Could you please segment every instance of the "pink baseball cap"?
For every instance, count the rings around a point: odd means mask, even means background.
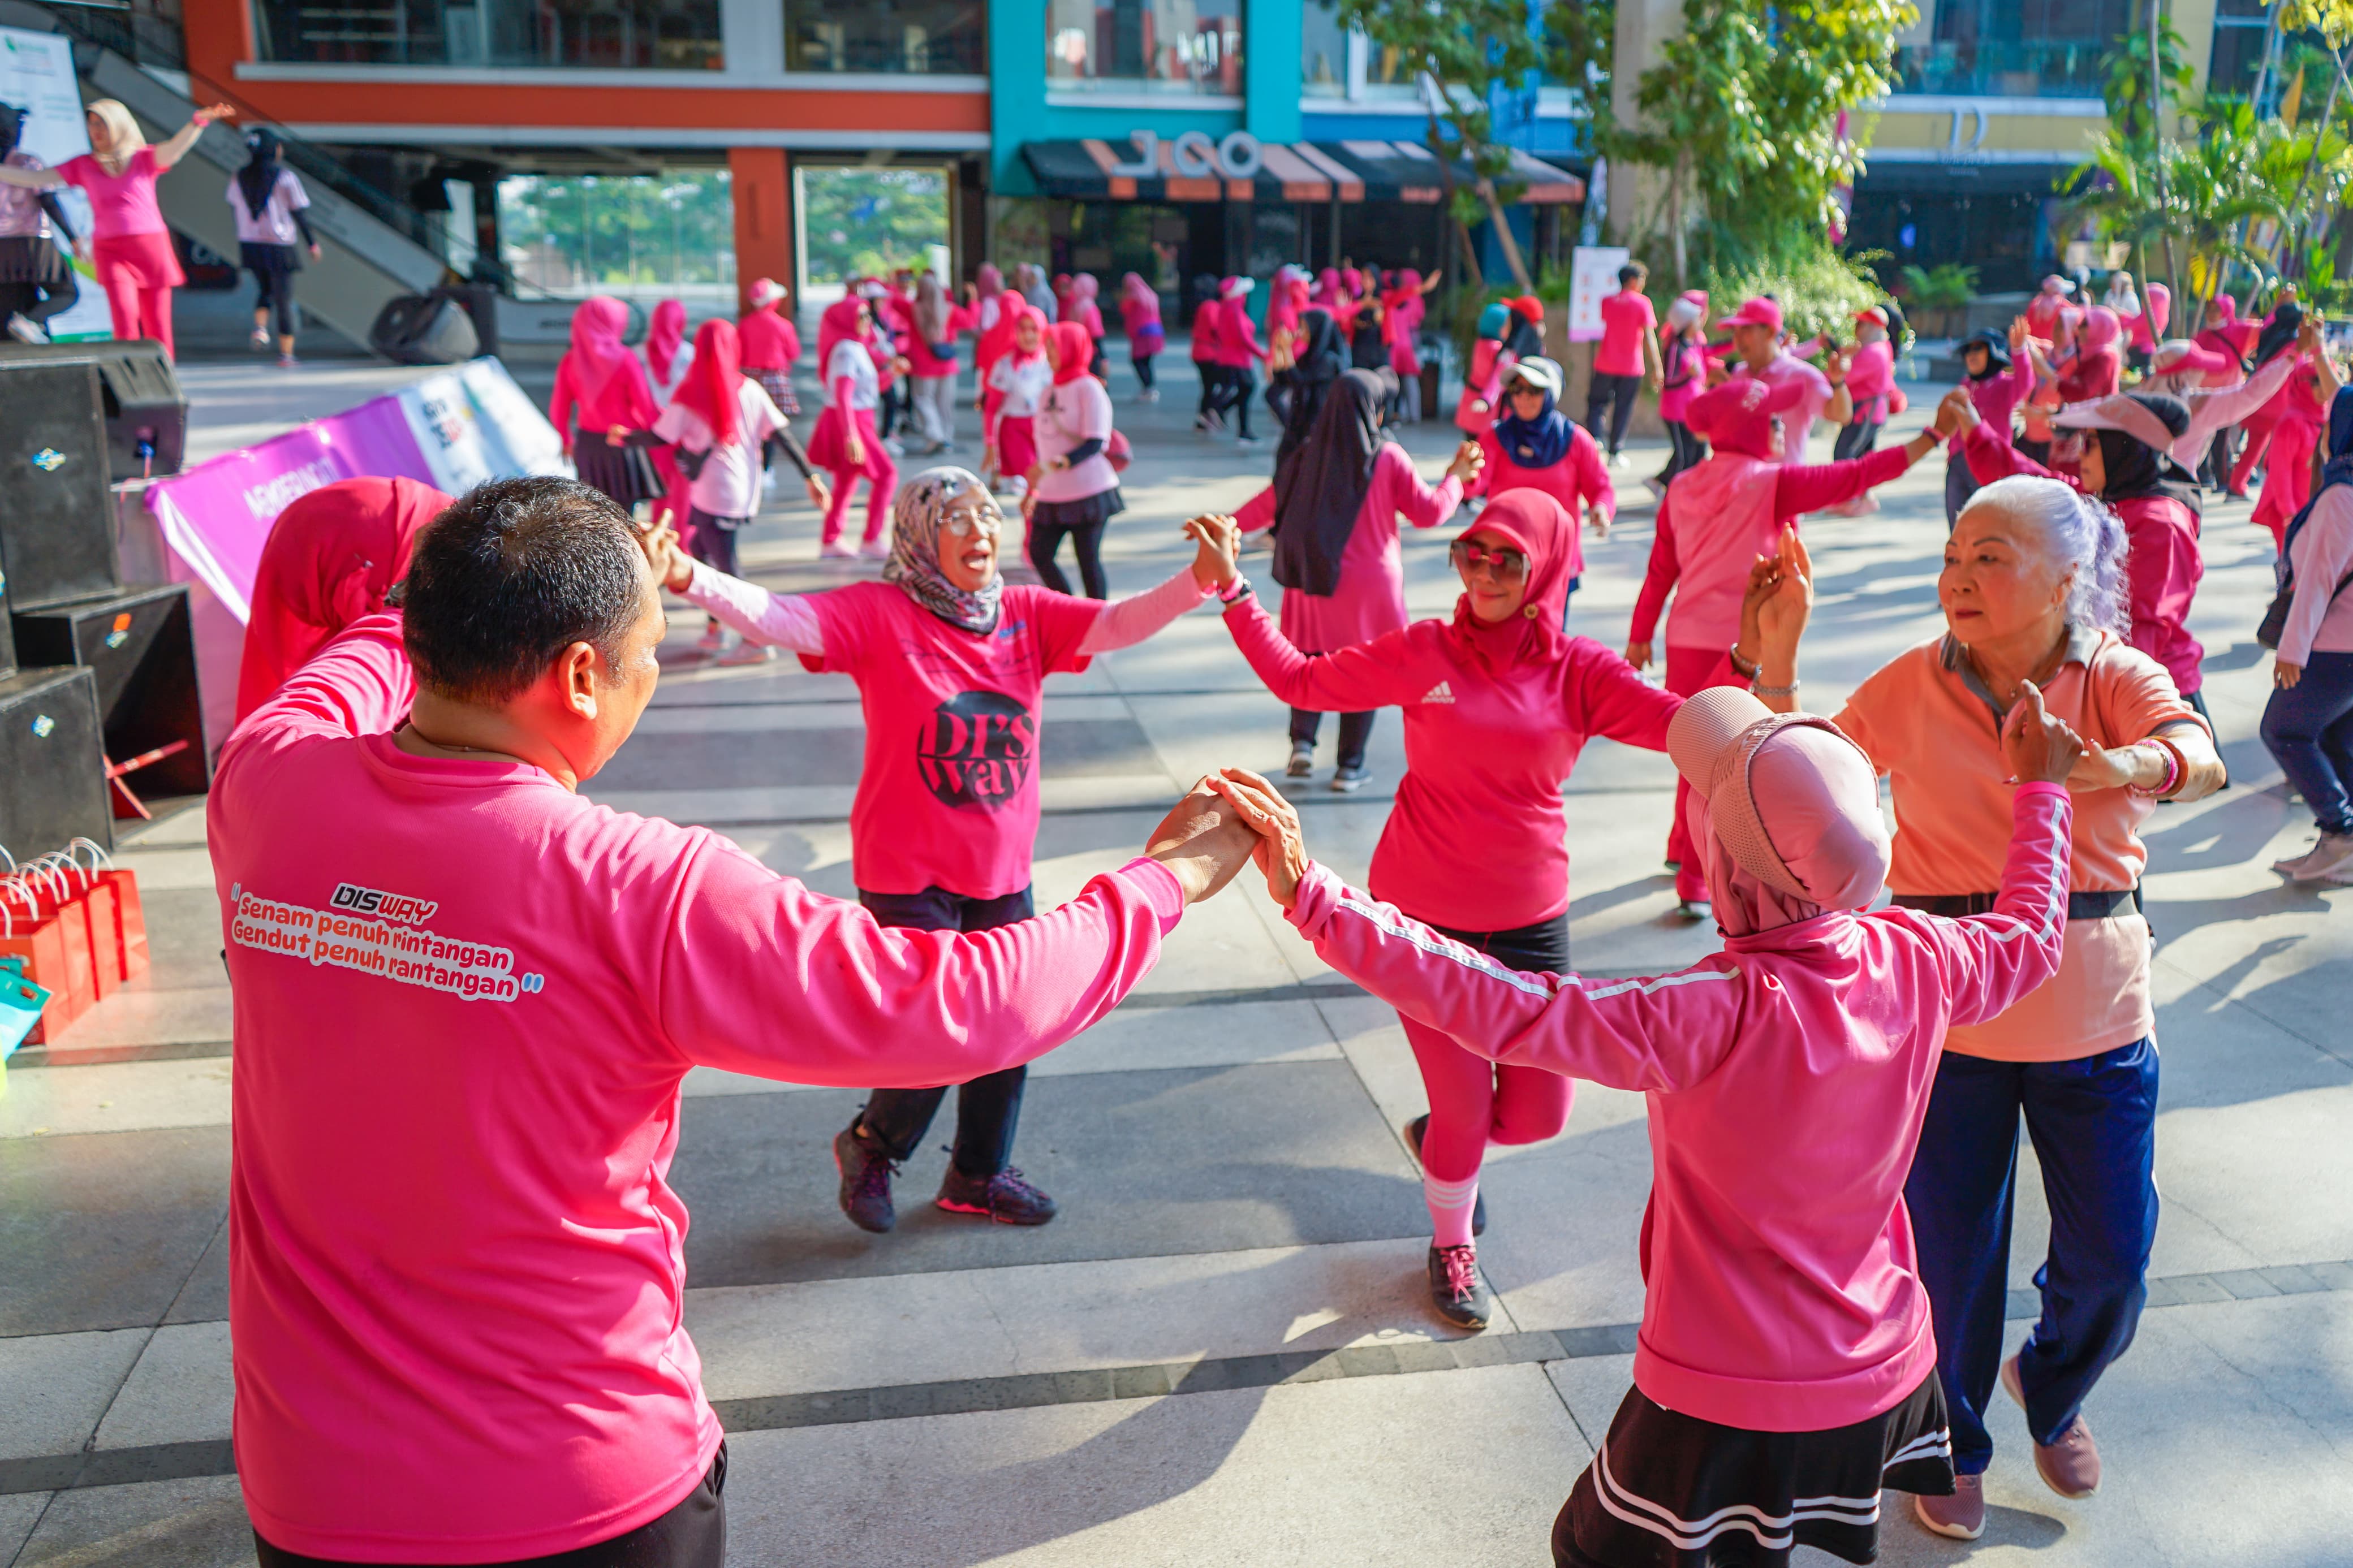
[[[1778,332],[1783,328],[1783,316],[1778,302],[1761,296],[1746,300],[1736,313],[1720,321],[1717,324],[1721,329],[1743,325],[1757,325],[1768,327]]]

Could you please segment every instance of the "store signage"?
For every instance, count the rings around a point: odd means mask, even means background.
[[[1206,132],[1192,129],[1178,135],[1170,145],[1170,165],[1180,178],[1248,180],[1255,178],[1264,165],[1262,149],[1259,140],[1245,131],[1235,131],[1214,142]],[[1145,179],[1161,177],[1158,133],[1149,131],[1132,132],[1128,138],[1136,152],[1134,159],[1114,163],[1107,173],[1115,177]]]

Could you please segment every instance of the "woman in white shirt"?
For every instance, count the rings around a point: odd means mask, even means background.
[[[1039,461],[1035,421],[1053,379],[1053,370],[1044,353],[1044,319],[1018,296],[1008,295],[1006,309],[1015,314],[1012,349],[991,363],[987,385],[998,395],[986,413],[986,448],[982,473],[995,489],[1018,499],[1028,493],[1029,469]]]
[[[1078,322],[1061,322],[1046,329],[1045,342],[1053,379],[1036,421],[1039,461],[1030,471],[1023,508],[1029,523],[1029,559],[1043,582],[1058,593],[1069,594],[1069,584],[1054,560],[1064,535],[1071,539],[1087,597],[1108,599],[1107,581],[1100,563],[1101,541],[1109,518],[1125,509],[1111,452],[1114,437],[1112,404],[1105,384],[1088,372],[1095,350],[1092,335]]]
[[[863,552],[879,559],[890,553],[886,531],[898,472],[876,427],[876,411],[881,404],[879,371],[869,345],[873,320],[868,301],[853,293],[829,306],[821,317],[818,360],[828,404],[818,420],[810,443],[813,460],[830,473],[833,497],[822,521],[821,558],[855,557],[860,550],[842,542],[841,533],[854,483],[862,477],[870,486]]]
[[[301,251],[315,260],[321,253],[303,212],[311,204],[298,175],[282,165],[280,140],[267,129],[254,128],[245,134],[250,155],[248,164],[231,178],[226,198],[233,212],[239,241],[241,265],[252,273],[258,284],[251,343],[257,350],[268,348],[274,316],[280,368],[294,368],[297,320],[292,275],[302,267]]]
[[[737,572],[737,532],[755,516],[761,501],[765,444],[775,436],[805,477],[811,503],[825,509],[831,499],[768,393],[740,371],[740,342],[734,323],[723,317],[706,321],[697,331],[691,367],[649,431],[614,430],[607,437],[617,445],[669,445],[674,461],[689,481],[689,508],[682,533],[692,555],[730,576]],[[724,636],[715,616],[707,623],[702,651],[718,653]],[[766,650],[754,648],[745,654],[751,661],[768,658]]]
[[[2261,737],[2315,817],[2319,838],[2306,854],[2276,862],[2273,869],[2298,882],[2353,885],[2353,387],[2337,391],[2329,406],[2327,463],[2312,501],[2287,525],[2279,571],[2292,595],[2275,652],[2274,689],[2261,721]]]

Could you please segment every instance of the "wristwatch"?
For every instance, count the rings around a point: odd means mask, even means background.
[[[1253,595],[1254,590],[1249,577],[1238,572],[1230,584],[1224,588],[1216,592],[1216,595],[1222,604],[1231,605]]]

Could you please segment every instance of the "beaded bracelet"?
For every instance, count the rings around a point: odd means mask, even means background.
[[[2158,798],[2171,794],[2181,782],[2182,766],[2180,759],[2172,748],[2152,739],[2135,743],[2134,750],[2155,750],[2165,761],[2165,775],[2158,785],[2149,787],[2134,783],[2127,783],[2128,793],[2143,798]]]

